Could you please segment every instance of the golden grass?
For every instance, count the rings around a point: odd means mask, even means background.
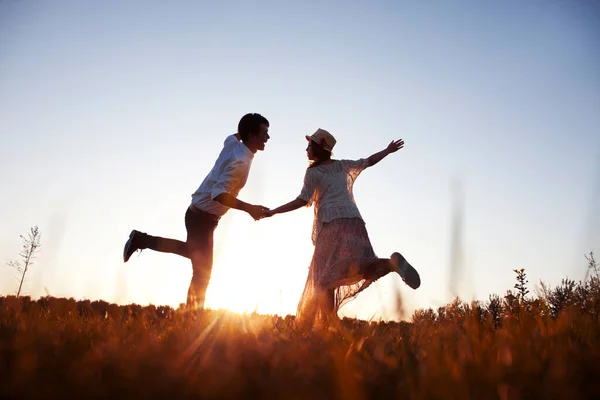
[[[345,319],[327,329],[306,331],[296,326],[294,317],[247,315],[211,310],[191,312],[164,307],[118,306],[113,304],[47,297],[36,300],[8,296],[0,298],[0,393],[1,397],[28,396],[114,396],[120,398],[174,398],[352,399],[393,398],[418,399],[561,399],[600,398],[600,326],[598,315],[573,308],[565,310],[555,319],[533,307],[520,306],[496,320],[485,308],[456,301],[439,312],[422,310],[414,314],[412,323],[379,323]]]

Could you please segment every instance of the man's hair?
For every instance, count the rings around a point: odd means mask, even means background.
[[[261,115],[257,113],[248,113],[241,118],[238,125],[238,132],[242,140],[243,141],[247,140],[250,134],[257,134],[260,129],[260,125],[263,124],[269,126],[269,123],[267,119]]]

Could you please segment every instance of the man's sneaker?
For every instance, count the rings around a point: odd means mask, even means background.
[[[143,233],[136,230],[132,230],[129,236],[129,238],[124,247],[123,256],[124,262],[127,262],[131,256],[135,251],[140,250],[144,248],[143,243],[144,240],[147,235]]]
[[[394,252],[390,258],[395,271],[400,275],[402,279],[407,285],[413,289],[417,289],[421,285],[420,277],[418,273],[406,260],[400,253]]]

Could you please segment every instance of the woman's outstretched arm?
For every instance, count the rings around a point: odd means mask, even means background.
[[[274,209],[266,211],[267,216],[271,216],[277,214],[289,212],[300,208],[306,205],[308,203],[307,202],[301,199],[297,198],[296,199],[289,202]]]
[[[400,140],[393,141],[383,150],[372,155],[368,157],[369,166],[373,166],[379,162],[388,155],[397,151],[404,147],[404,142],[401,138]]]

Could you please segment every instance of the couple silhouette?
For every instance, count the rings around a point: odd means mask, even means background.
[[[160,252],[177,254],[190,259],[193,272],[187,296],[186,307],[203,308],[213,265],[214,232],[222,216],[231,208],[244,211],[257,220],[292,211],[307,206],[314,206],[312,237],[314,250],[305,286],[297,308],[297,318],[309,323],[336,317],[339,309],[374,282],[389,273],[398,273],[404,282],[414,290],[420,286],[419,274],[398,251],[387,258],[379,258],[375,254],[362,217],[353,197],[353,184],[363,170],[376,164],[389,155],[403,148],[404,140],[394,140],[384,149],[368,157],[356,160],[332,159],[332,152],[337,140],[327,131],[321,128],[306,138],[309,163],[300,193],[295,199],[274,209],[247,203],[237,198],[240,190],[245,186],[255,154],[264,150],[269,137],[269,121],[260,114],[250,113],[243,116],[238,123],[237,133],[226,137],[221,151],[213,167],[193,194],[184,217],[187,234],[185,241],[155,236],[133,229],[124,247],[123,258],[126,263],[137,250],[149,249]]]

